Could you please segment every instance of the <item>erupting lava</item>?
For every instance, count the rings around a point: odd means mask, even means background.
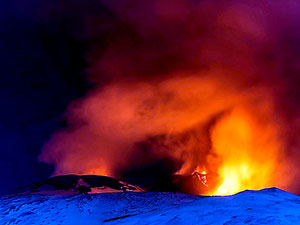
[[[276,168],[279,164],[277,159],[280,155],[280,145],[276,133],[276,128],[271,124],[264,126],[254,119],[246,112],[239,109],[235,109],[216,123],[211,132],[212,149],[211,153],[207,157],[207,163],[205,166],[212,169],[217,168],[217,171],[213,171],[217,181],[207,182],[207,174],[206,170],[196,169],[194,173],[197,174],[198,179],[209,189],[208,195],[230,195],[248,189],[259,189],[272,186],[275,183],[273,179]]]
[[[208,187],[207,180],[207,174],[205,170],[201,170],[201,172],[198,172],[197,170],[192,174],[195,175],[197,177],[204,186]]]
[[[276,135],[276,129],[273,124],[268,124],[268,126],[262,126],[259,121],[256,121],[244,112],[236,110],[220,121],[212,132],[213,148],[215,153],[220,157],[222,161],[218,167],[218,174],[221,180],[220,184],[213,193],[216,195],[225,195],[232,194],[247,189],[260,189],[266,187],[272,186],[274,181],[272,178],[274,177],[275,169],[278,165],[278,158],[280,155],[280,146],[278,142],[279,139]]]

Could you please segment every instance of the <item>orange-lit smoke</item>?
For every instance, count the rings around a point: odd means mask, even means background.
[[[204,74],[200,76],[187,76],[183,78],[174,78],[155,83],[114,84],[92,94],[80,104],[74,104],[71,108],[71,119],[89,122],[81,125],[80,129],[71,132],[65,131],[55,134],[51,141],[46,145],[43,157],[56,160],[56,173],[74,173],[81,174],[92,173],[106,175],[115,175],[113,171],[127,164],[134,144],[148,138],[163,134],[171,135],[180,134],[196,126],[203,126],[218,113],[223,112],[210,128],[209,134],[212,144],[208,154],[200,151],[189,154],[197,144],[201,145],[201,139],[192,139],[185,143],[177,142],[168,142],[168,138],[162,141],[169,148],[162,150],[158,148],[159,154],[166,155],[176,159],[184,159],[183,165],[177,174],[188,174],[198,166],[205,166],[208,170],[218,174],[221,186],[216,190],[214,194],[231,194],[246,188],[256,189],[274,185],[274,175],[279,166],[278,162],[282,147],[273,115],[272,102],[268,99],[267,90],[255,89],[238,90],[232,85],[228,86],[221,80],[215,80]],[[198,164],[193,162],[196,153],[204,160]]]
[[[148,160],[139,156],[137,144],[151,139],[152,146],[146,156],[151,159],[169,157],[181,163],[173,174],[189,174],[200,169],[214,176],[215,181],[210,194],[219,195],[232,194],[245,189],[257,189],[276,186],[293,191],[293,181],[296,172],[289,172],[292,168],[296,170],[287,154],[288,145],[286,118],[279,103],[290,84],[282,75],[284,64],[282,59],[290,52],[280,44],[284,23],[273,24],[274,18],[284,18],[286,24],[294,24],[293,13],[286,19],[287,13],[279,7],[265,1],[260,2],[232,1],[225,2],[219,1],[149,1],[104,2],[113,12],[116,18],[113,22],[103,24],[99,20],[99,26],[93,30],[94,22],[89,28],[92,35],[98,30],[109,29],[109,40],[105,49],[98,55],[99,48],[92,49],[89,54],[90,66],[88,72],[91,80],[97,84],[84,98],[71,103],[67,111],[68,120],[70,125],[68,129],[56,132],[44,147],[40,160],[55,164],[55,174],[64,174],[68,173],[85,174],[89,173],[116,176],[120,176],[122,168],[139,167]],[[293,9],[289,1],[285,3],[288,11]]]

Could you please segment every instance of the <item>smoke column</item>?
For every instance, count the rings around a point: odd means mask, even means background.
[[[298,133],[300,128],[299,112],[300,82],[300,15],[300,3],[296,1],[223,1],[169,0],[121,1],[100,1],[105,10],[81,15],[84,22],[84,34],[73,33],[79,37],[90,40],[91,47],[86,56],[89,64],[86,74],[94,86],[84,98],[73,101],[65,112],[69,125],[67,129],[57,131],[43,147],[39,160],[55,165],[54,175],[71,173],[80,174],[96,174],[122,177],[124,173],[167,158],[176,162],[169,172],[175,174],[190,174],[198,168],[204,168],[212,173],[216,173],[221,180],[217,194],[231,193],[228,186],[237,181],[237,190],[248,188],[254,189],[275,186],[299,193],[299,167],[297,162],[300,158]]]

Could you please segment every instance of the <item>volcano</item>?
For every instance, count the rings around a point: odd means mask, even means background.
[[[86,193],[91,194],[96,193],[119,192],[137,192],[144,191],[140,187],[126,183],[127,182],[117,180],[117,179],[105,176],[87,175],[82,176],[72,175],[64,175],[60,176],[56,176],[48,179],[48,180],[30,185],[23,187],[15,192],[20,193],[27,194],[25,193],[38,194],[79,194]]]
[[[1,51],[0,102],[0,172],[0,224],[200,224],[300,224],[300,92],[300,0],[234,0],[222,1],[200,0],[101,0],[29,1],[12,0],[1,5],[3,25],[0,40]],[[42,179],[46,180],[26,186],[10,194],[1,194]]]
[[[89,194],[102,193],[125,192],[141,192],[145,191],[168,192],[179,192],[188,194],[207,195],[209,194],[209,187],[205,175],[196,172],[191,175],[173,175],[160,177],[159,179],[149,181],[147,176],[143,178],[139,177],[131,177],[126,181],[106,176],[88,175],[64,175],[51,177],[47,180],[29,185],[26,186],[17,190],[16,193],[31,194],[80,194],[85,193]]]

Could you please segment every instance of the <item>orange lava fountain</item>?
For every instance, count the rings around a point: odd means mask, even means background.
[[[213,152],[222,160],[218,168],[218,174],[221,180],[220,184],[213,192],[214,195],[227,195],[236,193],[246,189],[259,189],[272,186],[274,181],[273,179],[275,170],[278,163],[278,159],[280,151],[280,146],[275,136],[276,128],[271,124],[263,127],[260,123],[251,118],[246,112],[239,110],[235,110],[220,121],[216,126],[212,132]]]

